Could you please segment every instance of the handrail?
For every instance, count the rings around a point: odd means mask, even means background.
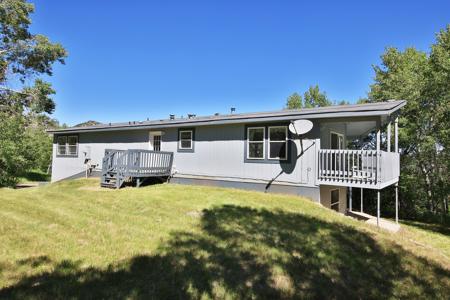
[[[173,160],[173,153],[165,151],[158,151],[135,149],[122,150],[106,149],[105,151],[105,155],[102,162],[102,173],[105,174],[111,172],[120,173],[121,176],[139,177],[143,177],[147,175],[156,176],[170,176]]]
[[[326,184],[334,184],[378,188],[391,184],[397,180],[399,175],[399,157],[398,153],[373,150],[346,150],[324,149],[318,149],[318,177],[319,183]]]

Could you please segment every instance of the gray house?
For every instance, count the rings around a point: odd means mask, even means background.
[[[389,101],[377,103],[255,113],[219,115],[200,117],[189,115],[185,118],[175,118],[172,114],[169,119],[138,122],[104,124],[86,127],[76,127],[50,131],[54,134],[52,176],[52,181],[85,176],[90,169],[102,176],[102,186],[120,187],[124,181],[132,179],[139,185],[143,179],[154,176],[167,176],[173,183],[213,185],[303,195],[331,209],[343,212],[351,209],[351,197],[347,208],[347,193],[351,193],[352,187],[380,190],[390,185],[397,185],[399,178],[399,158],[397,136],[397,122],[399,111],[406,101]],[[293,133],[288,125],[298,120],[309,120],[313,128],[307,132],[299,135]],[[370,134],[376,139],[372,145],[360,142]],[[392,130],[396,139],[391,142]]]

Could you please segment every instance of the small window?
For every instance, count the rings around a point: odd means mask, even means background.
[[[287,145],[288,141],[287,126],[276,126],[274,127],[269,127],[269,159],[273,159],[286,160],[287,158]]]
[[[334,210],[339,212],[339,189],[334,189],[336,190],[331,190],[331,201],[330,208]]]
[[[248,159],[264,159],[265,148],[264,145],[265,128],[263,127],[254,127],[252,128],[248,128],[247,137]]]
[[[57,155],[62,156],[77,156],[78,154],[78,136],[58,136],[57,139]]]
[[[179,131],[179,149],[184,149],[189,150],[193,149],[192,145],[192,141],[193,131],[191,130],[182,130],[184,131]]]
[[[153,150],[156,151],[160,151],[161,149],[161,135],[154,135],[153,138]]]
[[[67,137],[65,136],[58,136],[57,139],[57,154],[60,155],[66,155],[66,149]]]

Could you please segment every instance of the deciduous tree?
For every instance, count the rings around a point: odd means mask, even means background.
[[[381,56],[382,64],[374,67],[375,73],[375,82],[371,86],[369,101],[385,101],[389,99],[404,99],[408,101],[407,105],[403,110],[400,120],[400,145],[402,152],[402,169],[401,178],[402,202],[415,211],[447,214],[448,210],[449,185],[450,179],[448,172],[450,160],[449,154],[450,116],[450,25],[437,35],[436,42],[432,45],[430,54],[411,48],[401,51],[395,48],[388,48],[385,53]]]
[[[50,84],[42,80],[41,75],[52,76],[52,67],[55,62],[63,63],[67,54],[65,49],[60,44],[50,42],[48,38],[42,35],[31,33],[29,29],[31,22],[30,14],[34,11],[34,6],[24,0],[0,0],[0,116],[2,120],[0,136],[0,185],[13,185],[21,171],[30,165],[30,151],[36,150],[28,147],[27,142],[30,138],[31,131],[26,132],[30,127],[31,119],[40,114],[51,114],[55,108],[55,104],[51,97],[55,93]]]

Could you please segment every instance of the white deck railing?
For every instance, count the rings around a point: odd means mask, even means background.
[[[399,173],[399,153],[371,150],[340,150],[320,149],[318,153],[318,183],[331,185],[359,187],[379,189],[394,183],[398,181]]]

